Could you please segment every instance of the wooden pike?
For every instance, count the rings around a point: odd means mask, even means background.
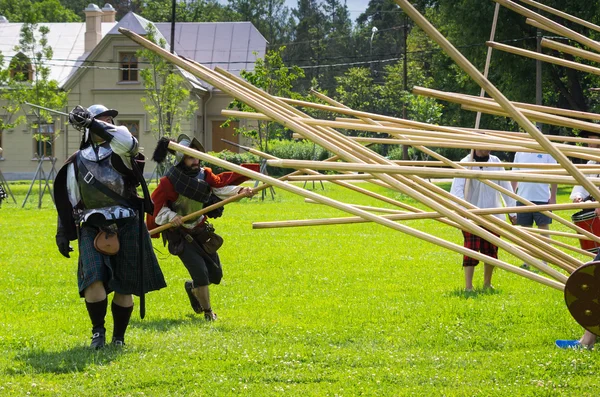
[[[596,75],[600,75],[600,69],[595,67],[579,63],[580,62],[571,61],[560,58],[531,51],[495,42],[485,42],[489,47],[506,52],[523,56],[528,58],[535,59],[554,64],[582,71]]]
[[[501,228],[509,228],[514,233],[516,230],[516,234],[520,236],[515,241],[523,242],[524,241],[528,241],[528,235],[493,217],[488,219],[491,221],[490,225],[494,222]],[[473,205],[464,200],[459,199],[451,195],[444,190],[440,189],[437,186],[429,184],[437,189],[437,193],[449,200],[451,202],[456,202],[460,205],[464,205],[468,208],[475,208]],[[417,148],[446,163],[453,168],[462,168],[451,161],[423,146],[414,146]],[[321,99],[338,107],[347,107],[322,94],[316,93],[313,89],[312,93],[316,95]],[[483,181],[487,184],[503,193],[510,195],[512,197],[517,197],[514,193],[503,188],[489,181]],[[564,269],[572,272],[573,266],[566,263],[562,262],[555,257],[554,262]],[[554,252],[568,261],[573,258],[563,255],[561,251],[554,250]],[[369,124],[378,124],[378,122],[367,118],[363,118],[364,121]],[[537,251],[537,247],[530,247],[529,250]],[[552,251],[553,247],[545,246]],[[534,266],[538,267],[538,263],[534,262]],[[541,268],[542,271],[547,272],[547,269]],[[526,202],[529,206],[534,203]],[[388,163],[392,162],[386,161]]]
[[[428,88],[414,87],[413,93],[464,105],[468,105],[497,110],[504,115],[508,114],[498,103],[489,100],[458,94],[429,89]],[[578,120],[562,116],[549,114],[545,112],[522,108],[521,111],[527,117],[544,123],[572,128],[600,133],[600,125],[595,123]],[[597,118],[600,116],[596,114]]]
[[[319,129],[311,130],[296,122],[285,117],[285,110],[276,105],[272,108],[267,99],[258,97],[248,92],[236,91],[233,85],[218,79],[215,75],[198,66],[174,56],[159,47],[126,29],[120,29],[121,32],[144,47],[152,50],[157,54],[230,94],[269,116],[277,119],[288,128],[304,134],[312,140],[348,160],[355,161],[356,159],[347,149],[353,150],[351,142],[345,142],[341,136],[329,136],[337,143],[337,147],[324,138],[324,131]],[[428,198],[425,194],[430,193],[426,188],[413,183],[410,191],[404,189],[409,195],[442,212],[468,230],[484,238],[529,262],[535,262],[543,270],[557,279],[563,281],[567,279],[564,275],[543,264],[523,251],[503,242],[492,234],[480,228],[469,222],[465,222],[460,213],[465,211],[461,208],[455,208],[459,215]],[[406,233],[423,237],[428,241],[438,241],[432,236],[424,237],[420,232],[407,228],[402,228]],[[381,178],[387,183],[398,186],[394,179],[383,174]],[[497,266],[514,271],[510,266],[506,267],[504,263],[498,261]],[[388,226],[394,228],[401,226],[389,221],[392,223],[382,222]],[[481,218],[481,224],[498,229]],[[222,165],[230,170],[235,165]],[[242,176],[250,171],[242,169]],[[478,257],[473,253],[469,253],[472,257]],[[486,257],[487,262],[491,263],[490,258]],[[363,147],[353,149],[364,150]],[[285,186],[289,189],[294,186]],[[303,193],[309,192],[299,190]],[[448,244],[444,240],[443,244]]]
[[[594,24],[590,22],[572,15],[540,3],[533,0],[518,0],[522,3],[532,6],[549,13],[560,17],[561,18],[571,21],[586,27],[595,31],[600,32],[600,26]]]
[[[544,38],[541,41],[542,48],[543,47],[552,49],[575,56],[588,60],[595,62],[600,63],[600,54],[585,50],[575,47]]]
[[[280,160],[267,160],[268,165],[283,168],[304,169],[308,168],[316,170],[362,172],[373,174],[381,174],[379,173],[392,174],[415,175],[429,178],[433,177],[438,178],[467,178],[485,180],[498,180],[527,182],[556,183],[574,185],[579,183],[571,176],[547,175],[522,172],[515,172],[481,171],[469,169],[452,169],[429,167],[409,167],[393,165],[354,163],[323,163],[318,161],[296,160],[278,159]],[[589,178],[590,182],[600,185],[600,178]]]
[[[496,87],[492,84],[455,48],[406,0],[395,0],[417,25],[422,29],[436,42],[441,46],[445,53],[449,56],[494,99],[512,118],[544,148],[546,152],[553,156],[555,160],[563,166],[596,200],[600,201],[600,190],[596,189],[576,167],[574,167],[567,157],[554,147],[552,143],[516,108],[511,103]],[[505,6],[511,2],[507,0],[493,0]]]
[[[559,281],[549,279],[519,268],[501,261],[465,248],[461,246],[402,225],[351,206],[286,183],[270,177],[236,165],[190,148],[171,142],[169,148],[200,159],[246,176],[252,179],[258,180],[298,195],[312,199],[318,202],[373,221],[388,227],[443,247],[472,257],[508,271],[522,276],[532,280],[562,291],[564,287],[564,283]]]
[[[494,0],[495,2],[528,18],[532,19],[549,28],[558,34],[576,41],[596,51],[600,52],[600,43],[576,32],[554,21],[509,0]]]

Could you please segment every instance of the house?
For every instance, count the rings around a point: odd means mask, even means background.
[[[114,8],[107,3],[102,9],[91,3],[85,10],[86,19],[85,23],[43,23],[49,28],[48,41],[54,52],[51,62],[51,79],[58,81],[60,87],[68,92],[68,106],[60,111],[67,112],[77,105],[88,106],[98,103],[118,110],[117,124],[124,124],[136,136],[147,157],[151,156],[157,138],[150,130],[149,121],[150,115],[146,114],[141,99],[144,95],[144,87],[138,71],[145,66],[137,60],[136,53],[141,47],[121,34],[117,29],[124,27],[140,35],[146,34],[146,28],[150,22],[131,11],[116,23]],[[266,50],[266,40],[250,22],[221,22],[217,23],[175,23],[174,52],[210,67],[220,66],[239,76],[241,70],[252,70],[256,57],[263,57]],[[3,149],[0,159],[0,170],[8,180],[31,179],[35,174],[40,158],[57,158],[57,167],[80,146],[81,133],[68,124],[64,116],[57,116],[53,123],[35,128],[36,118],[28,107],[24,106],[28,121],[11,130],[4,130],[0,136],[0,145]],[[220,141],[224,138],[238,142],[244,138],[232,135],[235,125],[225,128],[220,127],[225,119],[220,112],[231,102],[232,97],[180,69],[175,70],[185,78],[186,87],[190,92],[190,101],[197,101],[198,109],[192,118],[181,121],[182,132],[198,138],[209,151],[238,150]],[[13,23],[0,16],[0,49],[7,64],[13,57],[24,57],[12,49],[19,39],[22,23]],[[170,43],[171,23],[155,23],[156,30]],[[46,142],[33,139],[38,130],[49,136]],[[47,173],[50,168],[44,164]]]

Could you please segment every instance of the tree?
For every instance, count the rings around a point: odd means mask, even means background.
[[[326,31],[325,23],[326,19],[321,6],[317,0],[298,0],[298,8],[292,10],[292,14],[296,21],[293,27],[294,36],[289,50],[286,54],[286,60],[291,63],[311,67],[307,69],[305,78],[300,80],[300,90],[305,91],[309,88],[310,81],[314,78],[320,81],[320,69],[321,59],[325,57],[326,49],[324,42]]]
[[[297,66],[287,67],[283,61],[281,55],[285,48],[284,46],[276,50],[270,50],[266,53],[264,58],[257,58],[255,64],[253,71],[242,71],[241,76],[254,86],[262,89],[271,95],[288,97],[295,99],[302,99],[301,95],[293,91],[293,86],[295,81],[304,76],[304,72]],[[257,128],[238,128],[236,132],[249,137],[257,141],[260,149],[266,152],[268,151],[268,142],[272,139],[291,139],[292,133],[276,123],[271,122],[257,121]],[[238,109],[244,111],[256,111],[236,98],[229,106],[230,109]]]
[[[185,88],[185,80],[170,63],[150,50],[142,49],[137,52],[137,56],[146,60],[148,66],[139,72],[144,84],[145,96],[141,99],[146,111],[150,116],[150,128],[157,140],[163,137],[177,136],[181,131],[181,119],[192,117],[198,108],[198,104],[190,98],[190,91]],[[166,48],[167,42],[157,31],[151,22],[146,28],[146,38],[162,48]]]
[[[47,36],[49,32],[49,27],[33,23],[24,23],[21,29],[19,43],[15,48],[17,52],[10,65],[12,72],[16,71],[9,82],[9,89],[3,94],[8,101],[9,105],[13,111],[18,111],[25,101],[51,109],[61,109],[66,105],[68,93],[60,89],[57,80],[50,80],[50,69],[48,65],[53,56],[53,49],[48,45]],[[36,110],[37,124],[33,126],[39,130],[33,137],[39,142],[43,142],[41,146],[52,145],[58,136],[53,130],[42,130],[42,124],[52,125],[53,115],[43,110]],[[24,118],[18,118],[14,123],[23,122]],[[37,153],[42,157],[46,153]]]
[[[0,0],[0,14],[7,18],[11,22],[27,22],[31,23],[52,22],[80,22],[82,19],[76,13],[65,7],[57,0],[43,0],[39,1],[23,0]]]
[[[238,14],[241,21],[248,21],[252,23],[267,40],[271,46],[275,46],[289,38],[289,25],[288,25],[290,13],[289,9],[285,5],[285,0],[228,0],[229,7]]]
[[[218,2],[218,0],[198,0],[194,1],[178,1],[176,7],[176,22],[221,22],[234,20],[238,20],[239,16],[229,7]],[[172,2],[163,0],[148,0],[143,2],[139,11],[140,15],[149,20],[156,22],[170,22],[172,18]]]

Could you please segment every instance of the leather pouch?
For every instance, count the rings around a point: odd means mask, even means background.
[[[94,240],[94,246],[97,251],[103,254],[108,255],[116,255],[120,249],[120,245],[117,233],[108,233],[105,231],[100,231],[97,235]]]

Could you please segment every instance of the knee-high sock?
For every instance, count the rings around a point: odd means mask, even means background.
[[[91,303],[86,301],[86,307],[90,318],[92,323],[93,333],[101,329],[104,330],[105,318],[107,311],[107,299],[105,298],[104,300],[96,302]]]
[[[113,301],[111,305],[111,309],[113,317],[114,325],[113,338],[124,340],[124,335],[128,326],[131,315],[133,310],[133,306],[127,307],[123,307],[118,305]]]

